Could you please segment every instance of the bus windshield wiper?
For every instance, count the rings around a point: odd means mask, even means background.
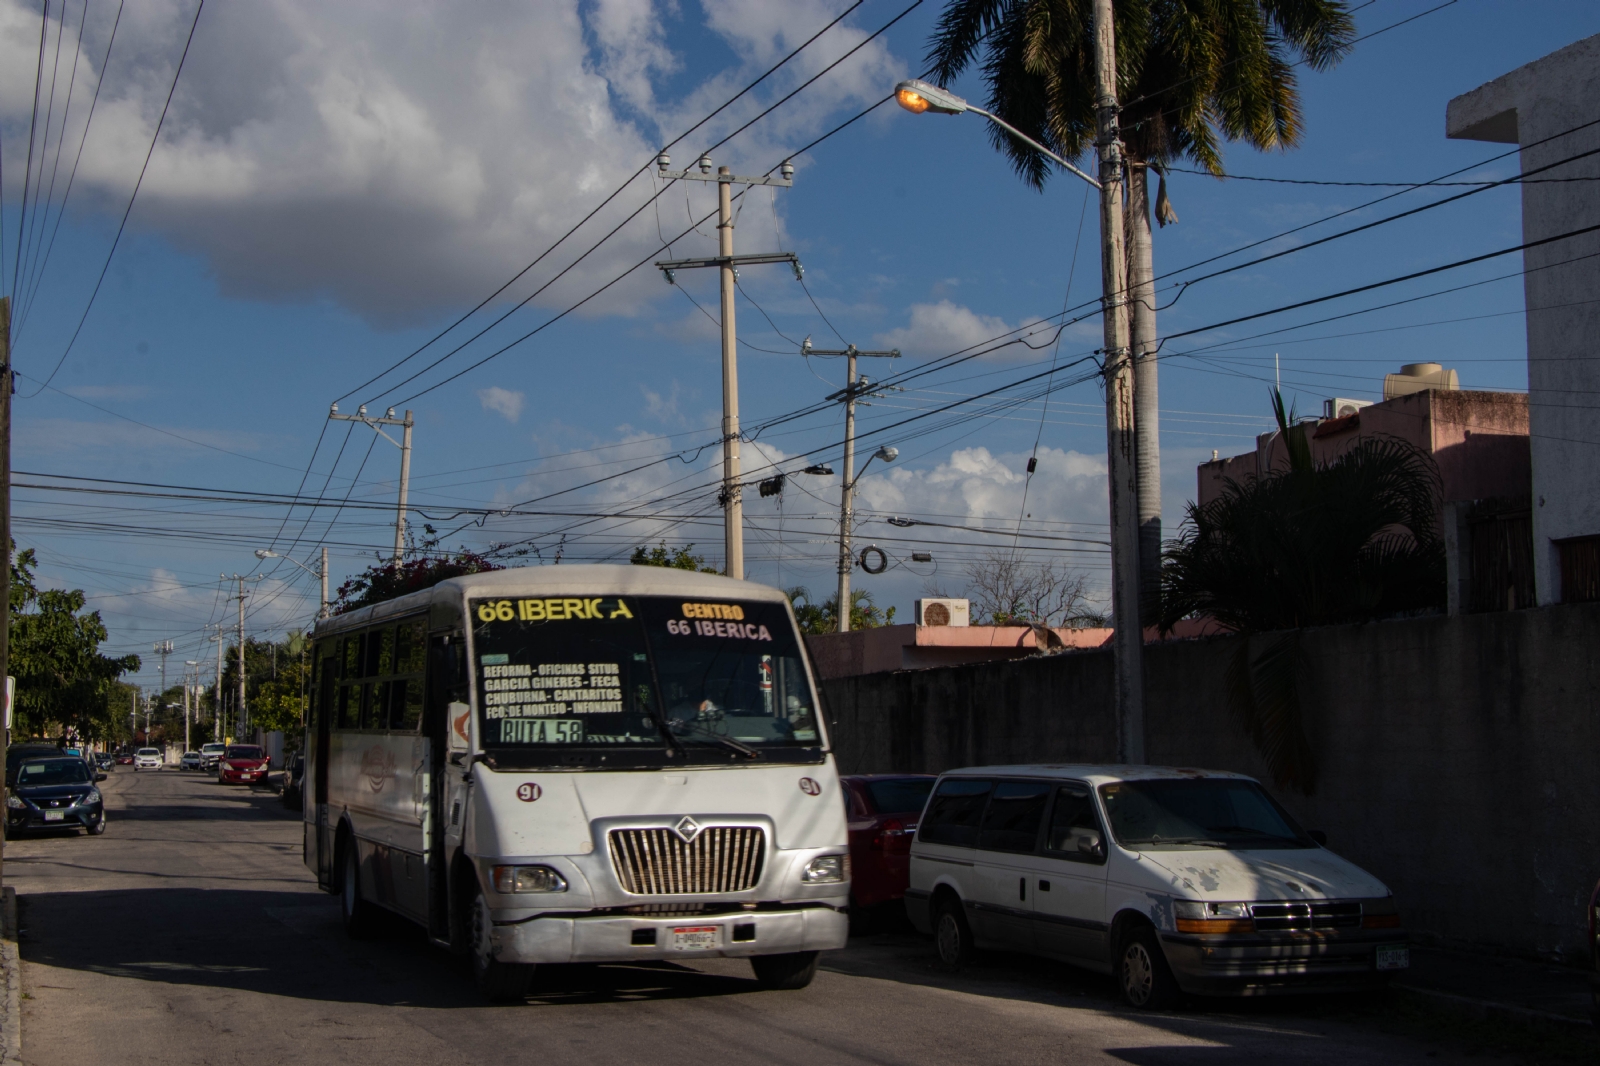
[[[764,757],[761,752],[743,743],[725,735],[713,733],[700,727],[695,727],[695,732],[690,734],[698,739],[706,739],[720,744],[750,759],[760,759]]]

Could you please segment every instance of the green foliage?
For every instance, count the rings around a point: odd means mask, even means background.
[[[804,586],[795,586],[785,591],[789,597],[802,633],[811,634],[832,633],[838,631],[838,599],[837,594],[819,605],[813,602],[810,592]],[[850,622],[852,630],[869,629],[893,624],[896,608],[879,609],[869,591],[854,588],[851,593],[851,607]]]
[[[707,573],[721,573],[714,567],[707,565],[704,556],[691,554],[692,543],[669,550],[663,541],[653,548],[637,547],[630,557],[630,563],[634,565],[662,567]]]
[[[418,543],[411,543],[402,562],[397,566],[391,557],[379,556],[376,562],[340,585],[336,592],[332,613],[339,614],[430,588],[442,581],[459,576],[505,569],[486,557],[463,547],[452,553],[438,551],[439,540],[432,526],[424,526],[425,537]]]
[[[1187,157],[1213,173],[1222,174],[1220,139],[1239,140],[1261,150],[1294,147],[1303,130],[1294,66],[1300,60],[1314,69],[1327,69],[1349,52],[1355,37],[1355,25],[1344,0],[1118,0],[1114,7],[1120,127],[1133,160],[1161,163]],[[1093,0],[948,0],[928,50],[935,80],[946,85],[979,58],[989,93],[986,108],[1066,159],[1084,154],[1094,142],[1096,85],[1092,24]],[[1041,187],[1051,171],[1049,160],[996,126],[990,136],[1028,182]]]
[[[246,702],[250,730],[280,730],[292,738],[302,727],[306,693],[310,674],[309,645],[301,632],[289,632],[281,642],[247,639],[245,647]],[[228,704],[225,708],[223,733],[228,736],[237,732],[237,717],[233,707],[238,685],[238,649],[236,643],[227,650],[224,669],[223,690]]]
[[[1281,633],[1267,641],[1243,640],[1230,669],[1230,702],[1280,784],[1310,792],[1315,786],[1316,764],[1308,742],[1298,695],[1306,662],[1299,649],[1299,628],[1365,621],[1444,606],[1446,561],[1436,525],[1440,494],[1439,476],[1431,458],[1405,440],[1367,437],[1322,466],[1312,463],[1306,424],[1294,425],[1278,397],[1274,407],[1290,458],[1289,469],[1240,482],[1228,480],[1220,496],[1204,505],[1190,505],[1184,526],[1165,554],[1161,624],[1166,631],[1184,617],[1208,616],[1244,635]]]
[[[19,736],[56,736],[71,726],[83,739],[105,738],[113,727],[113,698],[119,694],[118,677],[140,667],[139,656],[107,657],[98,648],[109,636],[98,612],[84,610],[86,599],[82,590],[38,590],[33,575],[36,559],[33,549],[15,553],[13,545],[11,569],[9,668],[17,683],[13,732]]]

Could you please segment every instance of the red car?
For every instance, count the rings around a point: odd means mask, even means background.
[[[229,745],[218,763],[218,782],[225,784],[237,783],[248,784],[265,780],[269,769],[269,761],[263,749],[256,745]]]
[[[909,880],[909,849],[926,800],[937,778],[933,775],[884,774],[847,776],[840,778],[846,799],[852,879],[851,907],[853,915],[903,899]]]
[[[117,764],[126,765],[130,765],[134,762],[134,757],[132,753],[127,751],[121,751],[116,754],[115,759]]]

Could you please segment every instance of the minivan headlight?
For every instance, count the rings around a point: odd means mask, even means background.
[[[808,862],[801,875],[802,882],[811,884],[830,883],[840,883],[848,880],[850,875],[848,856],[835,854],[816,857]]]
[[[567,882],[557,870],[547,866],[519,866],[505,865],[492,867],[492,879],[497,892],[508,894],[519,893],[555,893],[567,891]]]
[[[1255,931],[1249,902],[1208,902],[1185,900],[1173,900],[1175,922],[1178,932],[1207,934],[1224,933],[1246,933]]]

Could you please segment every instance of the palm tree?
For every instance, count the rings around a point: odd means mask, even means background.
[[[1240,482],[1228,480],[1220,497],[1202,505],[1190,504],[1181,534],[1167,546],[1161,626],[1167,630],[1184,617],[1207,615],[1244,636],[1228,669],[1229,701],[1280,785],[1312,791],[1317,764],[1307,739],[1298,692],[1308,666],[1300,645],[1301,627],[1349,623],[1444,606],[1446,561],[1437,526],[1441,482],[1431,458],[1406,440],[1367,437],[1322,466],[1313,464],[1306,427],[1284,411],[1281,396],[1274,395],[1274,409],[1289,456],[1289,469]]]
[[[1239,140],[1261,150],[1296,146],[1303,132],[1294,61],[1322,70],[1338,62],[1353,45],[1354,24],[1344,0],[1116,0],[1114,16],[1121,127],[1127,150],[1127,250],[1135,383],[1135,437],[1139,490],[1141,589],[1146,615],[1154,615],[1160,592],[1161,539],[1155,296],[1147,172],[1183,158],[1221,176],[1220,140]],[[928,53],[933,77],[943,86],[981,56],[989,110],[1067,159],[1089,150],[1095,135],[1092,0],[948,0]],[[1050,172],[1050,162],[1027,145],[995,126],[990,137],[1029,183],[1041,189]],[[1177,221],[1165,196],[1164,176],[1156,204],[1159,222]]]

